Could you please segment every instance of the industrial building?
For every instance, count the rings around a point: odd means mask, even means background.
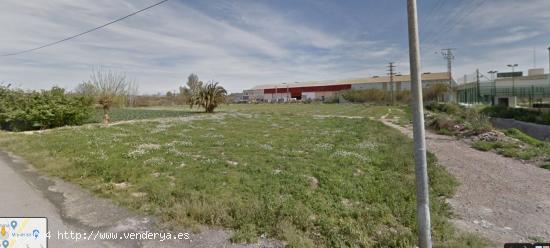
[[[549,75],[544,73],[544,69],[540,68],[528,70],[528,74],[523,76],[523,72],[509,72],[497,74],[497,78],[493,80],[484,80],[478,76],[478,81],[468,82],[460,85],[455,88],[457,99],[459,103],[469,103],[467,104],[483,103],[505,105],[514,107],[518,105],[518,100],[526,101],[529,106],[546,98],[550,98],[550,80]]]
[[[243,90],[242,101],[251,102],[281,102],[293,100],[316,100],[323,101],[339,96],[340,91],[351,90],[357,90],[378,89],[391,91],[390,76],[372,76],[374,77],[339,80],[285,83],[269,85],[260,85],[248,90]],[[422,74],[422,87],[428,87],[435,84],[450,84],[456,87],[456,82],[452,79],[447,72],[438,72],[434,73],[426,72]],[[410,90],[410,75],[393,75],[394,89],[397,92]]]

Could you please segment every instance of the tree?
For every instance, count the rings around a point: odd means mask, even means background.
[[[437,83],[439,84],[434,84],[428,87],[428,88],[424,90],[424,100],[429,101],[438,101],[443,100],[444,96],[449,90],[449,86],[446,84]]]
[[[212,113],[216,107],[220,104],[226,102],[227,91],[223,87],[218,85],[220,83],[214,82],[210,82],[206,84],[199,80],[198,76],[195,74],[189,74],[187,83],[185,87],[180,87],[179,90],[181,96],[185,98],[186,102],[193,108],[193,106],[199,106],[204,108],[206,113]]]
[[[180,87],[180,94],[182,94],[186,99],[191,108],[195,105],[197,105],[200,103],[196,102],[196,96],[199,92],[203,85],[203,82],[199,80],[198,76],[195,74],[191,74],[188,76],[187,87]]]
[[[111,107],[123,105],[131,91],[130,87],[133,87],[134,83],[127,79],[125,74],[110,71],[94,70],[91,75],[89,81],[84,83],[83,88],[89,87],[89,85],[93,85],[94,89],[93,93],[94,93],[96,101],[102,108],[104,112],[103,120],[104,124],[109,124],[110,120],[109,112]]]
[[[212,113],[220,104],[225,102],[225,99],[227,95],[227,91],[221,86],[219,86],[217,82],[210,82],[205,85],[201,85],[199,89],[196,89],[197,93],[194,100],[196,104],[204,108],[206,113]]]

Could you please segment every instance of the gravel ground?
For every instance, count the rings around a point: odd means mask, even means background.
[[[444,166],[460,183],[455,196],[448,200],[454,211],[456,217],[453,221],[459,229],[469,232],[475,232],[493,241],[500,247],[507,242],[521,242],[550,241],[550,170],[543,169],[511,158],[507,158],[492,152],[483,152],[472,148],[465,141],[457,140],[453,137],[440,135],[427,131],[426,136],[428,150],[436,155],[440,164]],[[382,119],[384,123],[397,129],[412,138],[412,127],[403,127],[392,124],[390,120]]]

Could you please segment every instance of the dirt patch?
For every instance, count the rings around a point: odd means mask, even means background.
[[[494,153],[475,150],[466,142],[452,137],[435,134],[426,130],[426,140],[429,151],[436,155],[440,164],[444,166],[460,183],[455,196],[448,201],[457,217],[453,221],[460,230],[478,233],[497,243],[501,247],[504,242],[533,242],[537,239],[546,241],[550,240],[550,171],[515,159],[504,157]],[[382,122],[401,131],[405,135],[412,137],[412,128],[398,126],[383,118]]]

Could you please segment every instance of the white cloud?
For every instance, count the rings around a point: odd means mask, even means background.
[[[512,43],[526,40],[540,35],[542,33],[537,31],[524,32],[520,31],[516,31],[506,35],[495,37],[490,37],[483,41],[479,41],[472,43],[475,45],[500,45]]]
[[[347,40],[332,34],[287,19],[284,14],[278,13],[263,5],[253,4],[235,7],[230,4],[228,9],[240,22],[234,23],[197,10],[175,1],[170,1],[165,4],[98,31],[70,41],[34,52],[12,57],[0,58],[0,81],[15,82],[26,88],[47,88],[54,83],[69,88],[87,79],[92,67],[101,66],[124,72],[135,78],[140,85],[140,91],[146,93],[164,92],[179,87],[189,73],[198,73],[202,80],[218,80],[233,92],[261,83],[268,83],[284,81],[313,80],[354,76],[358,73],[364,73],[365,62],[359,65],[353,63],[370,60],[383,59],[397,49],[376,42]],[[0,53],[14,52],[51,42],[99,25],[153,3],[149,0],[131,1],[112,1],[58,0],[45,2],[38,0],[21,1],[7,0],[0,11],[0,23],[11,23],[0,29]],[[311,48],[321,50],[313,52],[307,51]]]

